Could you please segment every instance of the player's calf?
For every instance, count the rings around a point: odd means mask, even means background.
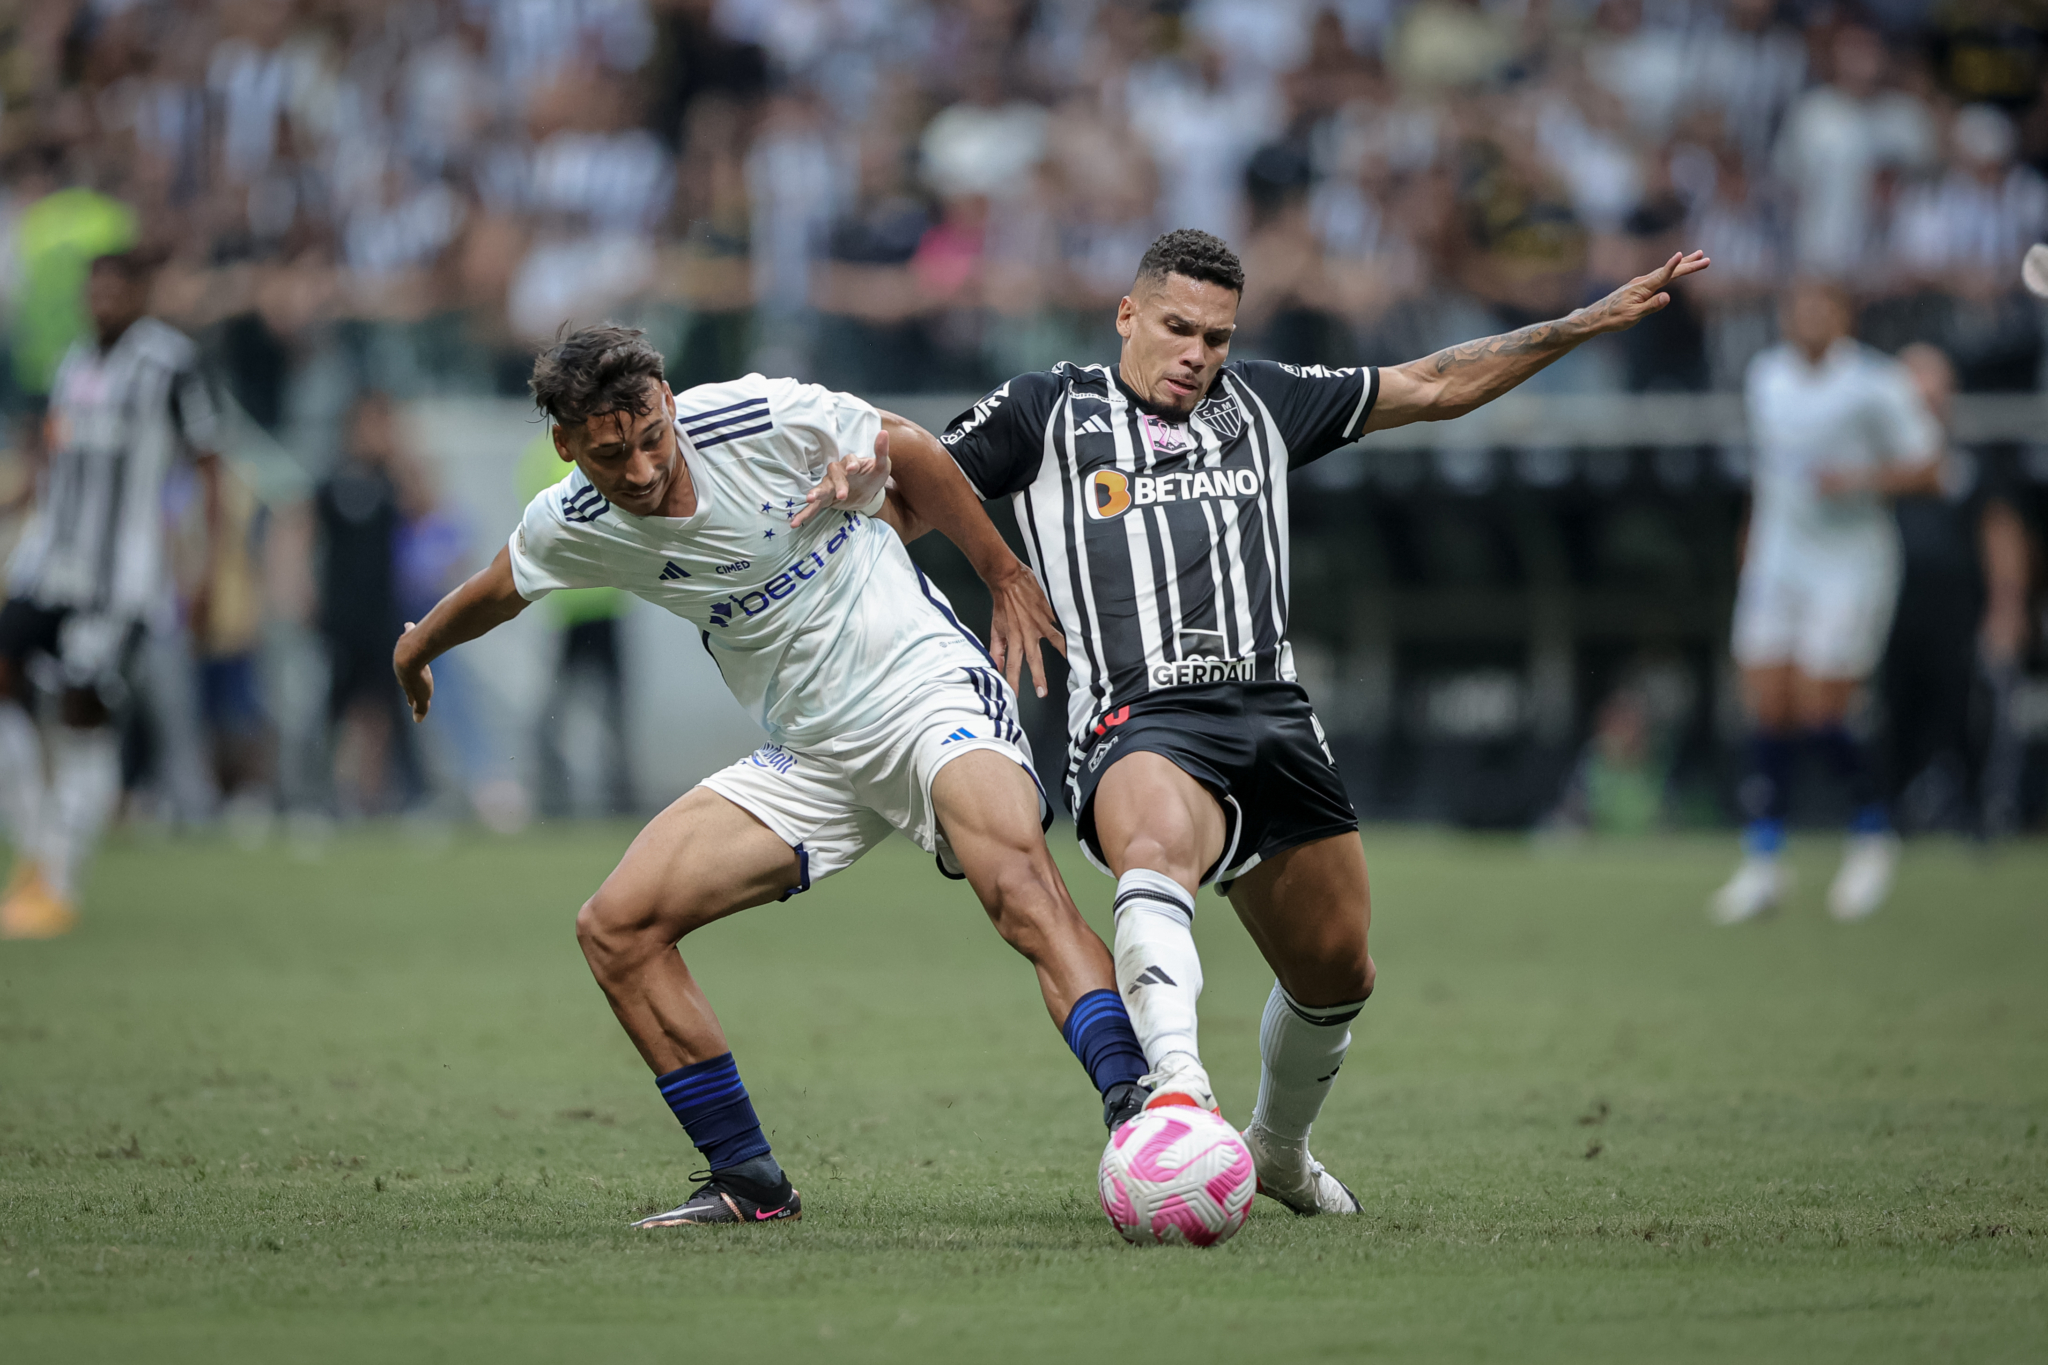
[[[1108,950],[1076,909],[1047,847],[1038,820],[1038,793],[1027,772],[1000,754],[972,751],[943,768],[933,786],[933,799],[946,840],[999,934],[1035,967],[1049,1013],[1103,1098],[1105,1123],[1112,1130],[1142,1107],[1145,1059],[1120,996]]]
[[[748,906],[772,900],[797,881],[794,853],[755,819],[719,795],[699,788],[674,804],[645,829],[604,884],[577,913],[576,932],[587,962],[625,1030],[655,1074],[657,1088],[709,1168],[703,1181],[681,1205],[636,1224],[651,1227],[727,1222],[777,1221],[799,1216],[802,1202],[774,1158],[716,1016],[676,947],[690,931]]]

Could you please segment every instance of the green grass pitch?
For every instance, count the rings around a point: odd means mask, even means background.
[[[0,945],[0,1356],[9,1361],[1441,1360],[2044,1360],[2048,1337],[2048,848],[1911,847],[1894,906],[1863,926],[1833,926],[1818,907],[1833,841],[1797,845],[1802,894],[1775,922],[1715,931],[1700,906],[1733,852],[1720,838],[1543,850],[1526,842],[1369,830],[1381,982],[1314,1145],[1364,1198],[1366,1217],[1305,1221],[1262,1201],[1242,1235],[1214,1252],[1122,1246],[1094,1204],[1097,1101],[1041,1011],[1029,970],[999,943],[969,896],[900,841],[808,896],[715,925],[690,945],[777,1148],[807,1199],[800,1225],[633,1233],[623,1223],[685,1193],[694,1157],[586,974],[569,923],[631,832],[605,825],[428,846],[387,832],[346,836],[315,862],[210,843],[117,843],[96,865],[83,929],[63,942]],[[1223,901],[1203,896],[1204,1043],[1228,1116],[1249,1114],[1266,975]],[[1065,847],[1069,878],[1100,928],[1111,888]]]

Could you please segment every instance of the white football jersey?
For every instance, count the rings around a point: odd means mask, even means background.
[[[878,411],[856,397],[787,379],[752,374],[735,381],[692,388],[677,396],[677,435],[698,500],[690,518],[636,517],[610,505],[578,470],[534,498],[509,544],[516,590],[529,601],[556,589],[608,586],[627,590],[694,623],[733,694],[778,742],[799,748],[874,722],[932,680],[989,662],[977,641],[960,627],[944,597],[922,577],[889,524],[855,512],[825,512],[798,529],[789,524],[833,457],[871,452],[881,424]]]
[[[1868,563],[1874,569],[1897,558],[1897,529],[1886,500],[1874,493],[1823,497],[1816,486],[1825,469],[1870,470],[1890,464],[1911,465],[1938,458],[1941,434],[1903,367],[1884,353],[1845,338],[1831,347],[1816,367],[1788,343],[1761,352],[1750,364],[1746,384],[1747,411],[1755,455],[1749,553],[1789,564],[1823,561]]]

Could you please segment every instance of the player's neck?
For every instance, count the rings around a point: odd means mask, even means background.
[[[1835,348],[1844,338],[1836,337],[1823,342],[1816,348],[1802,344],[1798,346],[1799,353],[1811,367],[1817,368],[1823,365]]]
[[[698,509],[698,498],[686,459],[679,449],[675,457],[675,470],[658,515],[675,519],[686,519],[694,515]]]
[[[96,339],[102,353],[111,351],[140,318],[122,321],[114,326],[102,329],[96,329]]]

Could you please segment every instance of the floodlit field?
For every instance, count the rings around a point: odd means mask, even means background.
[[[345,837],[316,862],[205,843],[116,845],[98,864],[81,933],[57,943],[0,945],[0,1354],[10,1361],[1420,1360],[2042,1360],[2048,1328],[2048,846],[2021,846],[1987,861],[1958,846],[1914,846],[1892,911],[1858,928],[1832,926],[1818,907],[1833,845],[1801,845],[1799,905],[1774,923],[1714,931],[1699,910],[1731,851],[1715,839],[1534,851],[1526,842],[1370,831],[1381,983],[1314,1145],[1364,1198],[1367,1217],[1299,1222],[1263,1200],[1236,1241],[1215,1252],[1123,1247],[1094,1207],[1098,1105],[1014,960],[965,892],[900,843],[810,895],[718,925],[689,946],[808,1213],[795,1226],[632,1233],[622,1224],[685,1193],[694,1156],[587,976],[569,922],[630,831],[587,826],[433,847],[390,833]],[[1223,902],[1203,897],[1204,1044],[1229,1117],[1248,1116],[1266,977]],[[1083,906],[1104,929],[1108,881],[1067,858]]]

